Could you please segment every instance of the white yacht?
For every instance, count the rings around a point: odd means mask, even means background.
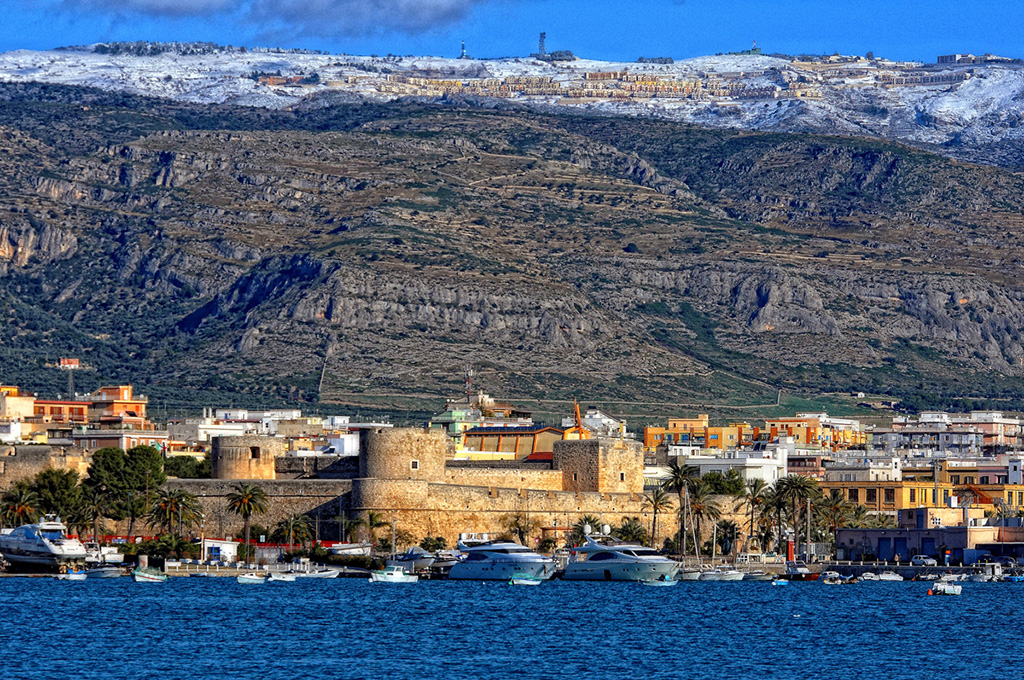
[[[429,553],[419,546],[413,546],[404,553],[388,559],[385,566],[395,566],[415,574],[429,569],[436,561],[436,557],[433,553]]]
[[[514,577],[539,577],[543,579],[549,578],[554,574],[555,568],[554,560],[539,554],[522,545],[509,541],[496,540],[470,545],[460,542],[458,548],[467,555],[464,560],[452,566],[449,578],[459,580],[500,580],[507,581]]]
[[[55,566],[71,562],[84,562],[87,556],[87,552],[80,540],[68,538],[65,525],[55,515],[46,515],[43,520],[35,524],[22,525],[5,534],[0,534],[0,551],[11,564],[26,564]]]
[[[568,580],[626,581],[672,579],[680,567],[678,563],[662,555],[655,550],[635,543],[624,543],[607,536],[598,537],[586,536],[586,543],[571,550],[573,557],[565,568],[563,579]]]
[[[95,563],[106,564],[122,564],[124,560],[124,555],[114,546],[101,546],[94,542],[88,542],[84,544],[87,555],[85,561],[89,564]]]

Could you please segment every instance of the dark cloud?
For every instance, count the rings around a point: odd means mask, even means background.
[[[131,14],[160,17],[216,17],[230,15],[251,24],[257,31],[269,30],[314,36],[341,36],[396,31],[414,34],[456,22],[466,17],[474,7],[496,0],[242,0],[120,0],[114,4],[107,0],[65,0],[64,9],[71,11],[86,9],[112,15]]]

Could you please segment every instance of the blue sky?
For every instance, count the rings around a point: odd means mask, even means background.
[[[357,54],[421,54],[457,56],[461,39],[472,56],[486,57],[525,55],[535,50],[539,31],[547,31],[548,49],[572,49],[577,55],[599,59],[634,61],[639,56],[689,57],[748,48],[754,39],[766,52],[863,54],[870,50],[880,57],[933,61],[936,55],[954,52],[990,53],[1024,58],[1024,3],[1013,0],[848,0],[844,2],[817,0],[437,0],[116,0],[0,0],[4,20],[0,26],[0,50],[37,49],[114,40],[197,40],[229,44],[312,48]]]

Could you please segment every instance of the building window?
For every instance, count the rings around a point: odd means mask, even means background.
[[[260,447],[255,447],[250,447],[250,455],[251,459],[259,460],[261,456],[261,452]]]
[[[895,489],[884,489],[884,502],[890,504],[895,503]]]
[[[419,468],[419,461],[417,460],[412,460],[411,463],[411,469],[414,470],[418,470]]]
[[[877,490],[872,488],[873,489],[866,489],[866,503],[872,504],[877,502]]]
[[[620,472],[619,475],[619,480],[620,482],[624,482],[625,480],[625,474],[624,472]]]
[[[1017,505],[1024,505],[1024,492],[1018,492],[1017,495]]]
[[[848,497],[849,501],[855,503],[859,503],[859,489],[848,489]]]
[[[911,503],[915,503],[916,501],[916,489],[910,489],[909,492],[909,502]]]
[[[981,476],[979,479],[979,483],[982,484],[989,484],[989,477],[987,476]]]

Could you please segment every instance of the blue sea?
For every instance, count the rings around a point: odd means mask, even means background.
[[[288,679],[295,678],[411,679],[638,679],[839,678],[1004,680],[1024,677],[1016,632],[1024,606],[1024,584],[966,584],[961,597],[927,597],[928,584],[876,582],[837,587],[811,583],[790,584],[685,582],[674,588],[653,588],[631,583],[547,582],[538,587],[515,587],[502,583],[430,581],[416,584],[370,584],[359,578],[246,586],[227,578],[174,578],[163,584],[136,584],[127,578],[66,583],[47,578],[1,578],[0,589],[0,678]]]

